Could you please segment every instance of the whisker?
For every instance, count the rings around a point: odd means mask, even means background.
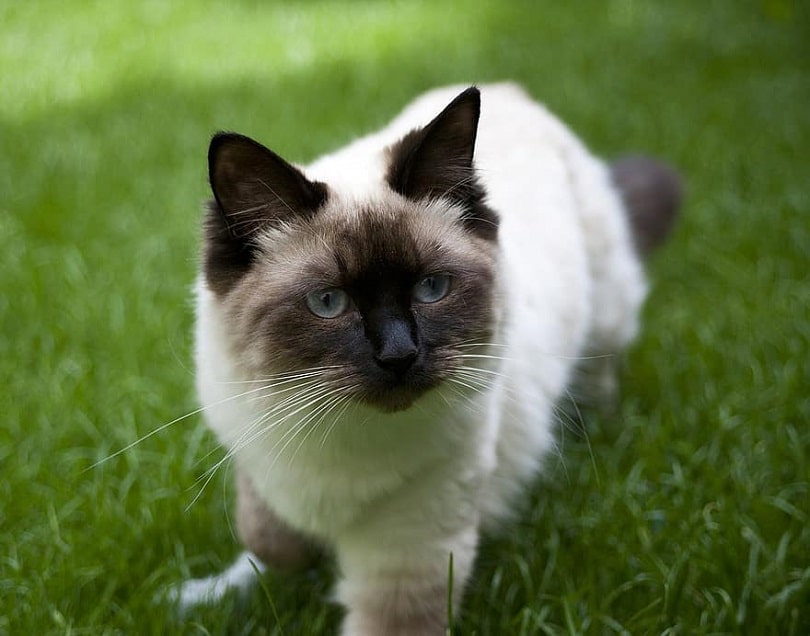
[[[510,376],[501,372],[491,369],[467,366],[463,366],[458,368],[459,371],[464,371],[468,373],[475,374],[481,374],[484,376],[492,376],[502,378],[509,379]]]
[[[340,401],[337,413],[336,413],[321,439],[321,449],[325,446],[326,441],[336,427],[351,404],[352,393],[347,393]],[[356,387],[346,387],[352,392]]]
[[[503,361],[509,361],[510,359],[502,356],[498,356],[489,354],[471,354],[463,353],[456,356],[462,359],[483,359]]]
[[[298,399],[304,399],[310,394],[306,391],[303,395],[299,393],[287,397],[283,400],[275,404],[269,409],[255,418],[245,429],[222,461],[226,461],[237,452],[248,445],[257,438],[261,436],[261,433],[256,434],[264,422],[273,417],[274,414],[282,410],[290,401],[294,401]],[[268,399],[274,395],[286,392],[301,387],[290,387],[277,392],[271,391],[267,394],[251,397],[250,400]],[[306,382],[307,391],[311,390],[310,386],[316,382],[314,381]],[[199,461],[203,461],[216,451],[214,449]],[[212,468],[216,470],[221,462],[216,465]]]
[[[328,415],[333,412],[337,404],[348,397],[344,391],[344,395],[334,398],[335,395],[340,393],[342,389],[338,388],[329,396],[327,402],[309,416],[307,421],[304,425],[310,428],[304,435],[290,457],[289,463],[293,463],[301,449],[313,431],[317,429]],[[279,454],[283,454],[283,450]]]
[[[267,208],[268,208],[270,204],[264,203],[253,207],[247,208],[230,213],[229,212],[229,216],[236,216],[253,213]]]
[[[323,398],[329,391],[328,387],[318,386],[313,388],[311,387],[300,393],[289,396],[257,417],[232,445],[228,452],[228,457],[234,456],[253,443],[297,414],[308,406]],[[291,432],[288,430],[282,435],[282,439]],[[265,422],[270,422],[269,426],[264,426]]]
[[[279,426],[314,402],[316,402],[329,392],[329,388],[322,385],[310,387],[304,391],[287,397],[277,404],[273,405],[256,419],[243,433],[240,437],[232,446],[230,452],[237,453],[273,429]],[[271,421],[269,426],[264,427],[263,423]]]
[[[300,371],[284,372],[253,380],[235,381],[225,381],[220,384],[260,384],[261,386],[238,393],[209,404],[204,405],[157,427],[113,453],[95,462],[86,468],[83,472],[91,470],[125,453],[145,441],[184,420],[226,403],[265,391],[270,391],[267,395],[257,396],[257,399],[267,398],[274,393],[270,390],[274,387],[293,383],[297,380],[315,378],[322,375],[324,371],[339,368],[336,364],[330,366],[314,367]]]
[[[295,214],[295,210],[271,187],[263,180],[257,177],[257,181],[262,185],[276,197],[291,213]]]
[[[487,388],[486,386],[476,386],[473,384],[468,384],[467,381],[460,379],[457,377],[449,377],[448,381],[468,389],[476,393],[478,393]]]
[[[172,420],[156,428],[117,451],[85,468],[83,472],[93,469],[117,457],[157,434],[160,433],[173,425],[188,418],[203,412],[211,408],[219,406],[230,401],[238,399],[250,394],[256,392],[266,389],[266,387],[261,387],[228,397],[213,403],[202,406]]]
[[[584,361],[614,358],[616,354],[614,353],[595,354],[591,355],[571,356],[548,352],[542,354],[559,360],[578,361]],[[457,349],[473,347],[496,348],[511,348],[509,344],[485,342],[480,343],[476,342],[470,342],[453,345]],[[511,358],[496,356],[498,360],[510,360]],[[460,354],[465,356],[469,354]]]
[[[496,347],[507,348],[508,345],[486,341],[482,342],[473,340],[469,340],[453,345],[457,348],[474,347]]]
[[[300,378],[306,378],[318,375],[322,375],[322,372],[342,368],[338,365],[326,365],[328,366],[312,367],[295,371],[281,372],[260,377],[252,380],[230,381],[223,381],[218,384],[241,384],[265,382],[272,382],[278,380],[284,380]]]
[[[458,368],[454,370],[454,375],[472,380],[488,386],[492,386],[499,374],[487,374],[483,372],[487,370],[478,369]]]
[[[315,388],[309,387],[303,392],[289,396],[260,415],[248,426],[231,446],[224,457],[206,471],[197,481],[204,480],[202,487],[190,505],[198,499],[218,470],[240,452],[274,428],[303,409],[306,405],[301,406],[290,413],[286,413],[280,418],[276,418],[277,415],[305,400],[309,402],[320,399],[322,395],[328,392],[327,388],[320,386]],[[269,427],[262,426],[269,420],[273,420]]]
[[[304,429],[317,418],[320,413],[328,412],[331,403],[330,399],[335,395],[346,391],[341,387],[330,387],[332,388],[319,398],[320,404],[292,429],[293,433],[275,454],[274,462],[283,455],[289,445],[300,433]],[[309,430],[299,444],[289,461],[292,461],[311,432],[317,426],[311,426]],[[274,451],[278,445],[287,435],[288,431],[273,447],[270,451]]]
[[[322,381],[322,379],[317,377],[304,382],[300,382],[289,380],[267,387],[269,393],[251,396],[247,401],[258,401],[265,400],[274,396],[280,395],[285,393],[289,393],[298,389],[319,385]],[[284,384],[292,384],[292,386],[288,386],[276,391],[276,387]]]
[[[86,472],[95,468],[119,456],[155,435],[165,430],[175,424],[183,420],[193,416],[205,410],[206,407],[201,407],[175,419],[156,428],[122,448],[102,459],[97,461],[86,468],[81,472]]]

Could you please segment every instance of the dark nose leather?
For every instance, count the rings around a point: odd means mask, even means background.
[[[405,320],[398,318],[390,318],[381,325],[379,342],[380,346],[374,358],[381,367],[401,375],[410,368],[418,356],[418,348],[412,337],[410,326]]]

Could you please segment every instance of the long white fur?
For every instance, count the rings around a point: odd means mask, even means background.
[[[502,314],[491,355],[492,386],[463,405],[436,391],[405,412],[386,414],[351,405],[341,417],[354,426],[337,426],[325,444],[316,433],[307,441],[296,440],[278,457],[283,426],[239,450],[237,458],[271,508],[291,524],[333,544],[343,575],[337,595],[351,608],[375,588],[388,586],[391,572],[409,572],[413,579],[444,576],[451,551],[457,579],[463,581],[473,565],[479,527],[491,527],[509,513],[510,502],[537,471],[553,440],[554,406],[563,396],[582,355],[616,355],[636,334],[638,312],[646,291],[641,265],[633,250],[623,207],[604,166],[552,115],[512,83],[481,86],[481,115],[475,153],[475,166],[488,195],[488,204],[500,214],[501,267],[499,277]],[[198,282],[197,360],[199,393],[209,424],[226,447],[234,448],[262,411],[256,402],[232,397],[246,388],[230,354],[228,328],[218,301],[201,278]],[[308,177],[329,183],[330,191],[347,200],[384,200],[385,146],[436,116],[464,87],[453,86],[430,91],[415,100],[384,130],[359,140],[303,169]],[[351,613],[344,629],[352,634]]]

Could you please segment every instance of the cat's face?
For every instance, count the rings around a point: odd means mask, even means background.
[[[324,369],[323,376],[347,389],[354,397],[387,411],[408,407],[415,399],[444,380],[461,363],[464,347],[488,340],[494,320],[495,253],[492,247],[468,235],[452,218],[452,212],[399,200],[347,211],[328,206],[309,221],[262,237],[256,262],[223,302],[237,332],[241,358],[249,364],[253,373],[266,375],[295,370]]]
[[[465,93],[427,127],[410,135],[390,150],[388,178],[377,196],[362,202],[346,200],[324,184],[309,181],[297,170],[253,141],[234,135],[216,136],[210,153],[212,186],[216,196],[207,219],[204,274],[227,316],[236,356],[250,374],[258,378],[296,372],[303,378],[311,371],[327,389],[385,411],[402,410],[465,367],[465,350],[489,341],[495,321],[497,269],[496,216],[483,204],[483,193],[475,182],[471,163],[478,103]]]

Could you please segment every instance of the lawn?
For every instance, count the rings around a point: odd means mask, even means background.
[[[372,1],[69,2],[4,2],[0,7],[0,622],[0,634],[333,634],[341,613],[328,599],[335,574],[328,565],[295,577],[268,576],[251,598],[179,617],[152,598],[169,584],[223,568],[239,550],[230,522],[231,472],[224,468],[203,488],[206,470],[223,456],[197,414],[160,428],[196,408],[193,386],[190,288],[198,258],[200,204],[207,195],[205,155],[211,133],[235,129],[259,139],[293,160],[306,161],[384,123],[414,94],[441,83],[516,79],[569,123],[596,152],[608,157],[639,150],[666,157],[686,175],[689,197],[673,239],[650,263],[653,292],[645,309],[645,328],[623,367],[621,407],[609,416],[584,409],[584,425],[562,422],[559,447],[512,528],[484,543],[456,634],[810,634],[810,59],[810,7],[801,0],[504,2]]]

